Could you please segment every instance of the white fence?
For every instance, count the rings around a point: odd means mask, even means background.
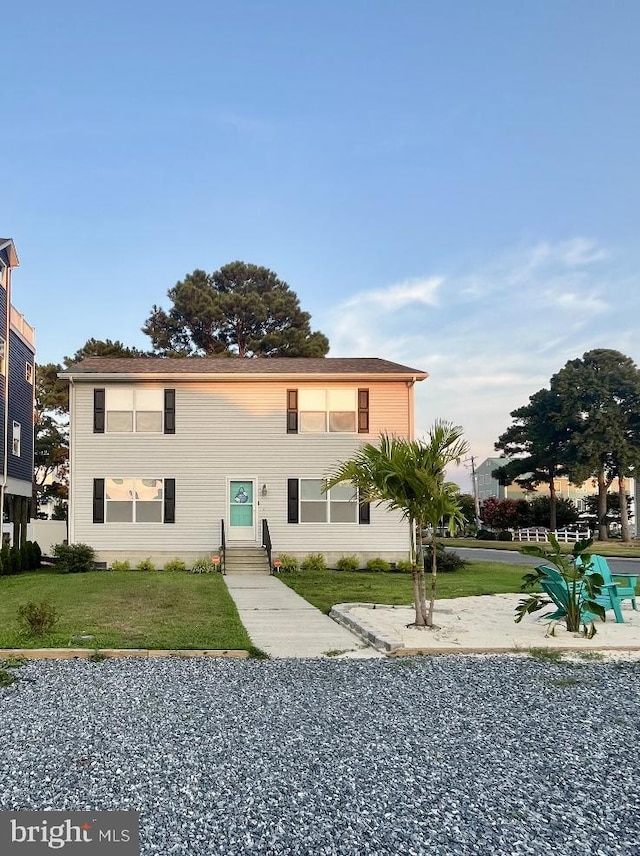
[[[514,535],[514,540],[522,541],[547,542],[549,534],[553,534],[559,542],[568,543],[572,543],[590,539],[592,534],[589,528],[577,531],[564,529],[552,531],[553,532],[536,528],[515,530]]]
[[[27,524],[27,539],[38,542],[43,554],[50,555],[52,546],[56,544],[61,543],[67,539],[67,521],[40,520],[36,519]],[[3,533],[8,537],[9,543],[12,543],[13,537],[13,525],[10,523],[3,523]]]

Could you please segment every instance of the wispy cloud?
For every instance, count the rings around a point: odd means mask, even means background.
[[[356,294],[335,308],[320,324],[331,340],[331,355],[377,355],[429,371],[430,379],[416,388],[416,429],[422,434],[437,416],[463,425],[474,452],[482,458],[493,454],[493,442],[510,425],[510,411],[527,403],[529,396],[544,386],[566,362],[595,347],[619,348],[640,363],[640,345],[633,329],[640,310],[639,277],[620,274],[611,254],[594,240],[578,237],[559,242],[546,241],[512,250],[476,267],[444,273],[425,272],[423,276]],[[624,305],[624,316],[612,310]]]

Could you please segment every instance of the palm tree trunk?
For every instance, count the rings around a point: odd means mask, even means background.
[[[426,589],[424,570],[424,556],[422,548],[421,533],[421,525],[419,521],[412,521],[412,548],[413,554],[412,558],[413,588],[415,611],[415,626],[420,627],[427,627]]]
[[[432,556],[430,596],[429,608],[426,623],[428,627],[433,627],[433,614],[435,601],[437,574],[437,544],[434,532],[431,542],[431,550]]]

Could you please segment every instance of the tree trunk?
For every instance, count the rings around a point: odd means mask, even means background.
[[[621,533],[622,541],[626,543],[630,542],[630,531],[628,509],[626,498],[625,479],[623,475],[619,473],[618,476],[618,491],[620,511]]]
[[[425,587],[424,564],[424,558],[421,540],[421,526],[419,522],[415,521],[411,521],[412,553],[412,572],[413,592],[415,611],[415,627],[423,627],[427,626],[427,613]]]
[[[427,618],[427,627],[433,627],[433,614],[435,601],[437,574],[437,545],[434,527],[434,533],[431,540],[432,563],[431,564],[431,578],[430,597],[429,608]]]
[[[598,519],[598,539],[604,541],[608,540],[608,529],[606,521],[607,509],[607,484],[603,468],[598,471],[598,511],[597,515]]]
[[[554,476],[555,467],[551,466],[549,468],[549,484],[550,506],[550,529],[554,532],[557,528],[557,507],[556,490]]]

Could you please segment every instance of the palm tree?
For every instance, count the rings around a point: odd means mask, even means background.
[[[352,458],[339,464],[327,481],[327,489],[341,482],[350,482],[358,491],[360,503],[374,502],[400,512],[409,521],[415,622],[416,627],[432,627],[437,575],[437,531],[442,519],[452,533],[463,518],[458,486],[445,480],[445,469],[450,463],[457,462],[466,454],[468,447],[462,436],[462,427],[438,420],[429,431],[426,442],[412,441],[383,434],[378,445],[364,444]],[[429,609],[426,604],[426,587],[421,534],[424,527],[429,527],[432,550],[431,591]]]

